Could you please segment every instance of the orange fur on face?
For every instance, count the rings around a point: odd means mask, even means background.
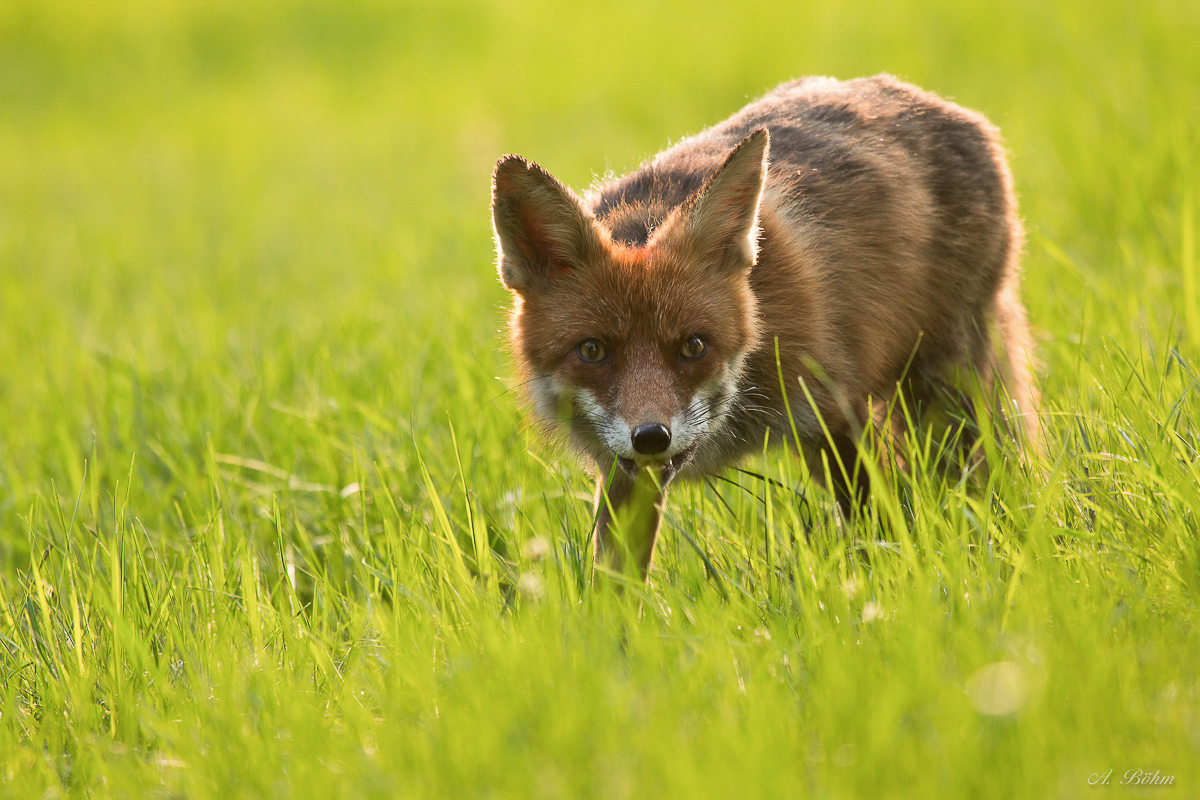
[[[560,427],[607,473],[614,461],[624,469],[598,508],[600,549],[611,512],[633,495],[633,482],[648,469],[665,482],[719,470],[769,439],[790,440],[816,465],[841,460],[830,476],[848,514],[865,495],[865,475],[855,467],[857,435],[898,391],[916,411],[950,395],[964,374],[992,393],[1011,430],[1033,437],[1037,428],[1028,330],[1018,291],[1018,258],[1023,239],[1009,173],[995,129],[980,116],[888,76],[845,82],[813,78],[784,84],[718,125],[675,145],[627,176],[605,181],[580,198],[539,167],[513,155],[498,162],[493,183],[493,213],[501,279],[515,297],[509,328],[514,351],[540,418]],[[640,548],[647,570],[655,533],[649,530],[649,548]]]

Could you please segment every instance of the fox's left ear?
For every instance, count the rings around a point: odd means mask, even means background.
[[[719,169],[682,209],[670,235],[684,237],[683,245],[700,258],[709,260],[720,269],[744,269],[754,265],[757,258],[759,231],[758,219],[761,196],[766,174],[770,135],[764,127],[756,130],[736,146]]]

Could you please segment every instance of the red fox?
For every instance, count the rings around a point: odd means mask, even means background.
[[[595,565],[648,575],[668,483],[715,473],[770,440],[790,442],[829,483],[847,515],[867,499],[867,474],[859,457],[859,435],[898,391],[909,409],[921,409],[955,394],[964,375],[993,394],[1002,422],[1021,439],[1037,435],[1029,330],[1018,290],[1022,232],[1010,174],[996,129],[980,115],[886,75],[847,81],[811,77],[783,84],[718,125],[683,140],[625,176],[603,181],[580,197],[537,165],[513,154],[499,159],[492,178],[492,212],[500,280],[514,295],[509,327],[512,350],[537,415],[595,461],[597,476]]]

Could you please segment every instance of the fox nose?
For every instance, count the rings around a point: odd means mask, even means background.
[[[643,455],[656,455],[665,452],[671,443],[671,432],[666,426],[660,423],[648,423],[635,426],[631,433],[633,447],[636,452]]]

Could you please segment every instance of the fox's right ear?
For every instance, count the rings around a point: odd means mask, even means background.
[[[565,274],[589,262],[602,246],[591,215],[587,213],[574,193],[538,165],[512,154],[499,160],[493,173],[491,205],[500,279],[508,289],[524,294],[544,290],[556,276]]]

